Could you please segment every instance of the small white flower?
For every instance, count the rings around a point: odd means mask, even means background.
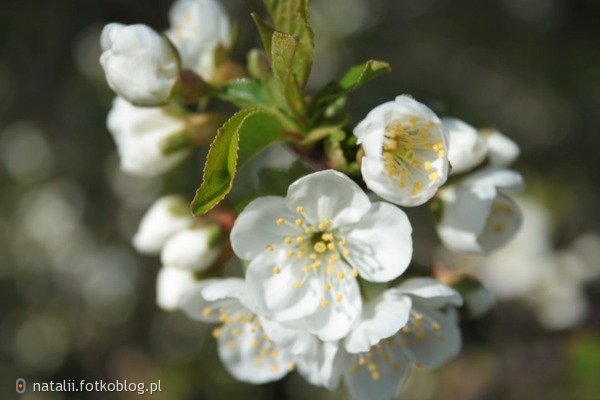
[[[433,197],[439,187],[446,181],[448,173],[448,145],[445,130],[439,118],[427,107],[408,96],[398,96],[394,101],[385,103],[375,108],[354,128],[354,133],[365,152],[361,167],[362,175],[368,187],[381,197],[391,202],[405,206],[418,206]]]
[[[229,48],[231,40],[231,31],[229,19],[225,10],[220,2],[216,0],[178,0],[171,8],[169,16],[171,27],[167,34],[179,51],[182,61],[183,67],[194,71],[207,81],[211,81],[215,65],[215,51],[219,45]]]
[[[210,323],[220,323],[220,326],[213,329],[213,336],[217,339],[219,356],[227,369],[236,379],[246,382],[260,384],[280,379],[293,369],[294,365],[293,358],[286,349],[280,347],[269,338],[263,329],[260,318],[247,307],[249,303],[244,293],[244,280],[237,278],[211,279],[202,281],[191,290],[187,291],[182,300],[182,309],[190,318]]]
[[[485,159],[487,152],[487,146],[486,141],[482,135],[480,135],[476,129],[470,125],[456,118],[445,118],[441,120],[448,134],[449,148],[448,158],[452,169],[452,174],[464,172],[469,170],[480,164]]]
[[[166,172],[184,159],[189,154],[189,150],[185,148],[165,154],[163,147],[165,143],[170,137],[180,134],[186,130],[186,124],[185,119],[166,107],[160,108],[144,108],[135,106],[117,96],[107,117],[107,126],[115,141],[120,158],[122,170],[128,173],[141,176],[154,176]]]
[[[429,278],[415,278],[406,281],[377,299],[378,306],[373,307],[373,312],[365,315],[358,327],[361,333],[354,331],[345,341],[345,351],[363,349],[366,343],[376,339],[376,343],[366,351],[355,354],[348,353],[344,364],[343,378],[352,398],[359,400],[386,400],[396,397],[402,384],[410,373],[413,367],[436,368],[444,364],[459,352],[461,345],[461,339],[455,307],[462,304],[461,297],[456,291]],[[383,328],[384,322],[391,317],[390,307],[397,307],[402,317],[395,317],[394,328],[400,320],[409,320],[397,333],[389,334],[388,327]],[[382,332],[378,336],[365,335],[365,331]],[[381,305],[390,302],[387,308]]]
[[[437,231],[444,245],[453,250],[482,254],[487,254],[505,244],[514,237],[522,222],[522,216],[517,204],[502,191],[507,190],[518,190],[522,188],[523,182],[521,175],[514,171],[489,168],[470,175],[457,184],[445,187],[439,192],[439,197],[443,203],[443,207],[441,219],[437,225]]]
[[[499,167],[506,167],[512,164],[518,157],[520,153],[520,150],[517,144],[512,140],[497,130],[485,130],[481,132],[487,143],[488,152],[487,154],[491,165]]]
[[[161,253],[161,260],[162,264],[181,269],[198,272],[202,272],[209,268],[216,260],[220,254],[222,248],[220,239],[221,233],[220,227],[213,225],[207,226],[193,226],[176,233],[166,242]]]
[[[195,278],[193,272],[176,268],[164,266],[159,271],[157,276],[156,291],[156,301],[158,306],[162,309],[168,311],[173,311],[180,308],[182,296],[189,290],[196,286],[198,282]]]
[[[189,211],[188,204],[183,197],[172,195],[161,197],[151,206],[142,219],[138,229],[133,238],[133,245],[136,250],[143,254],[159,254],[166,242],[170,238],[176,233],[186,228],[192,222],[192,217]]]
[[[285,198],[273,196],[259,198],[250,203],[236,220],[231,235],[232,249],[242,259],[251,260],[246,276],[249,292],[261,314],[280,322],[295,322],[323,340],[335,340],[344,337],[360,313],[362,303],[356,277],[360,275],[363,279],[379,282],[389,281],[401,275],[409,264],[412,254],[411,226],[405,214],[397,207],[381,202],[372,204],[365,193],[345,175],[335,171],[327,170],[305,176],[291,185]]]
[[[140,24],[128,26],[116,23],[112,23],[105,26],[101,36],[101,45],[103,52],[100,59],[109,86],[119,95],[131,102],[140,106],[154,106],[166,103],[170,98],[179,80],[180,67],[177,53],[167,39],[147,26]]]

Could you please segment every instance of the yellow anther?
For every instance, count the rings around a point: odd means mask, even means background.
[[[308,274],[310,271],[310,267],[306,265],[302,267],[303,272],[306,274]]]
[[[299,245],[300,244],[304,242],[304,237],[302,236],[298,236],[296,237],[296,241]]]
[[[389,140],[389,139],[385,141],[384,145],[384,149],[387,150],[395,150],[397,147],[397,142],[394,140]]]
[[[205,307],[202,311],[202,315],[205,317],[207,317],[211,315],[213,311],[214,310],[210,307]]]
[[[335,244],[331,242],[330,242],[328,243],[327,244],[327,249],[331,251],[335,250]]]
[[[333,239],[333,235],[330,233],[326,233],[322,234],[321,238],[326,241],[332,241]]]
[[[284,242],[287,246],[288,245],[293,243],[293,238],[288,236],[284,238]]]
[[[308,235],[315,233],[314,228],[310,227],[306,227],[304,231],[306,234],[310,234]]]
[[[439,177],[439,176],[437,172],[433,172],[428,175],[428,179],[431,181],[436,181]]]
[[[413,184],[413,188],[412,193],[414,195],[418,194],[421,190],[423,185],[422,184],[421,182],[416,182]]]
[[[311,265],[313,269],[317,270],[322,266],[321,261],[317,260],[315,261],[314,261]]]
[[[333,275],[334,271],[334,268],[332,266],[328,266],[326,270],[326,274],[329,275]]]
[[[266,246],[266,251],[271,252],[274,250],[274,246],[270,244],[269,244],[267,245]]]
[[[358,365],[363,366],[367,364],[367,360],[364,357],[360,356],[359,355],[358,361]]]
[[[295,281],[293,286],[295,286],[293,287],[297,289],[301,288],[302,284],[302,282],[300,281]]]
[[[342,302],[344,297],[342,294],[338,294],[336,297],[336,301],[338,302]]]
[[[425,170],[430,170],[432,167],[432,163],[428,161],[427,161],[423,163],[423,166]]]
[[[213,337],[218,339],[221,335],[222,333],[222,329],[217,327],[212,330],[212,335]]]
[[[303,206],[300,206],[296,207],[296,212],[299,213],[303,213],[305,209],[304,208]]]
[[[355,278],[357,277],[359,272],[357,268],[355,266],[351,271],[351,275]]]
[[[315,253],[311,253],[309,256],[309,259],[314,260],[316,260],[318,257],[319,256]]]
[[[343,280],[345,277],[345,273],[342,271],[338,271],[337,276],[337,277],[339,280]]]
[[[277,225],[281,225],[285,223],[285,220],[284,219],[280,217],[281,218],[277,218],[276,221],[276,223]]]
[[[304,252],[300,251],[297,251],[296,254],[297,258],[301,259],[302,258],[304,257]]]
[[[281,268],[279,266],[275,266],[273,269],[273,274],[275,274],[276,275],[281,273]]]
[[[344,257],[348,257],[350,254],[349,250],[347,249],[343,249],[342,252],[341,252]]]
[[[240,329],[236,327],[231,330],[231,334],[233,337],[237,337],[241,334],[241,330]]]
[[[325,286],[325,290],[329,292],[330,290],[331,292],[332,287],[333,286],[329,283],[326,283]]]
[[[434,321],[431,325],[431,329],[435,332],[439,332],[441,331],[441,327],[439,323],[435,322]]]
[[[319,241],[320,242],[315,243],[313,247],[316,252],[318,253],[322,253],[326,251],[327,250],[327,246],[323,242]]]
[[[339,258],[336,254],[332,254],[329,259],[328,262],[330,265],[334,265],[334,264],[338,263],[339,259]]]
[[[295,226],[299,227],[303,226],[304,222],[302,219],[298,218],[299,219],[296,219],[294,223],[295,225]]]
[[[322,308],[324,308],[328,307],[329,303],[327,299],[322,299],[320,304]]]
[[[274,359],[279,357],[280,353],[281,352],[277,349],[272,349],[269,355],[269,356]]]

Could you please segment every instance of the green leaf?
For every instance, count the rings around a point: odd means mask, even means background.
[[[223,87],[221,89],[219,96],[222,100],[228,101],[240,108],[244,108],[260,106],[265,106],[269,104],[269,100],[267,95],[264,90],[263,86],[258,81],[246,78],[241,78],[229,82]]]
[[[296,56],[292,67],[294,76],[300,88],[304,88],[312,67],[314,55],[314,37],[310,25],[308,9],[308,0],[263,0],[264,3],[273,21],[276,30],[290,35],[296,38],[298,43],[296,52]]]
[[[391,71],[390,65],[386,62],[373,60],[370,60],[365,63],[353,66],[347,71],[339,81],[331,82],[315,95],[312,106],[312,111],[315,113],[320,112],[328,106],[344,96],[357,89],[382,73]]]
[[[281,124],[277,118],[270,112],[263,109],[254,108],[241,110],[228,120],[219,130],[209,150],[204,168],[203,181],[192,202],[191,206],[193,214],[204,214],[210,210],[224,198],[231,189],[237,170],[237,166],[243,164],[268,145],[279,139],[283,131]]]

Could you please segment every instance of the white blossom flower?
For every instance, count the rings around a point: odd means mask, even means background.
[[[192,271],[167,266],[163,266],[158,272],[156,286],[156,304],[162,309],[168,311],[174,311],[180,308],[182,297],[186,292],[196,286],[198,283]]]
[[[514,237],[522,222],[522,216],[516,203],[503,192],[507,190],[521,190],[524,181],[519,173],[509,170],[502,170],[494,168],[488,168],[470,175],[457,184],[445,187],[437,193],[443,204],[442,216],[437,226],[437,231],[444,245],[453,250],[483,254],[487,254],[505,244]]]
[[[182,61],[183,67],[194,71],[207,81],[211,81],[215,65],[215,53],[219,45],[227,49],[230,45],[232,34],[229,19],[225,10],[220,2],[216,0],[178,0],[171,8],[169,16],[171,27],[167,34],[179,51]]]
[[[406,281],[395,288],[391,289],[376,301],[380,304],[372,314],[367,315],[358,327],[362,331],[368,329],[373,332],[380,331],[385,322],[390,316],[390,310],[380,306],[389,301],[396,303],[403,298],[402,304],[390,304],[389,307],[399,307],[398,311],[403,314],[403,320],[408,315],[408,322],[396,333],[388,336],[388,332],[381,336],[369,350],[355,354],[348,353],[343,374],[345,383],[353,399],[362,400],[383,400],[395,398],[402,384],[410,373],[413,367],[426,368],[430,369],[440,367],[457,354],[462,346],[457,313],[454,307],[462,305],[462,299],[456,291],[430,278],[415,278]],[[365,338],[361,333],[362,339],[357,342],[350,335],[345,342],[345,350],[364,350]]]
[[[118,96],[114,101],[107,119],[107,126],[115,141],[120,158],[122,170],[128,173],[141,176],[153,176],[161,174],[167,171],[183,160],[189,153],[189,149],[185,148],[165,154],[164,147],[165,143],[170,137],[180,134],[186,130],[186,123],[184,118],[167,108],[141,108],[133,105]]]
[[[487,155],[491,165],[499,167],[505,167],[511,165],[518,157],[520,153],[520,149],[515,142],[497,130],[482,130],[482,135],[485,139],[487,143]]]
[[[305,176],[291,185],[285,198],[273,196],[259,198],[250,203],[236,220],[231,235],[232,248],[240,258],[251,261],[246,274],[249,293],[261,314],[278,322],[288,322],[295,327],[299,325],[324,340],[335,340],[344,337],[360,313],[362,303],[356,277],[360,275],[363,279],[379,282],[389,281],[403,273],[410,261],[412,253],[411,225],[403,211],[387,203],[371,203],[365,193],[345,175],[335,171],[327,170]]]
[[[171,267],[179,268],[190,271],[201,272],[209,268],[217,259],[221,252],[221,230],[219,226],[215,225],[210,225],[206,226],[192,226],[173,234],[173,236],[166,241],[161,253],[161,260],[162,264]]]
[[[132,240],[134,248],[142,254],[159,254],[168,239],[191,224],[192,217],[189,211],[188,203],[181,196],[169,195],[160,198],[151,206],[142,219],[138,229]]]
[[[246,382],[257,384],[278,380],[294,368],[294,363],[291,355],[285,348],[281,348],[268,337],[263,329],[260,318],[248,308],[249,302],[244,292],[245,288],[244,281],[238,278],[210,279],[202,281],[184,295],[182,301],[182,309],[190,318],[210,323],[220,323],[220,326],[213,329],[213,336],[217,339],[219,356],[227,369],[236,379]]]
[[[154,106],[166,103],[170,98],[179,80],[180,67],[177,53],[167,39],[147,26],[140,24],[128,26],[116,23],[112,23],[105,26],[101,36],[101,45],[103,52],[100,59],[108,84],[118,95],[139,106]]]
[[[448,173],[448,145],[445,130],[439,118],[427,107],[408,96],[398,96],[394,101],[385,103],[375,108],[354,128],[354,133],[364,150],[365,156],[362,160],[361,171],[367,186],[383,199],[405,206],[418,206],[433,197],[439,187],[446,181]]]
[[[449,148],[448,157],[452,170],[452,174],[468,171],[482,163],[487,154],[487,146],[485,138],[472,126],[456,118],[445,118],[441,120],[448,134]]]

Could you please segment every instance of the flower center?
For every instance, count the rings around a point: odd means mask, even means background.
[[[311,223],[305,214],[304,206],[299,206],[295,209],[297,214],[293,222],[282,217],[276,218],[275,223],[279,226],[291,228],[298,234],[291,236],[285,236],[283,242],[279,244],[268,244],[265,250],[285,249],[289,260],[301,260],[300,264],[303,272],[303,278],[294,282],[293,286],[297,289],[301,288],[308,276],[315,274],[319,275],[325,282],[324,287],[326,295],[320,303],[323,308],[329,307],[330,301],[328,297],[337,302],[343,302],[342,285],[345,279],[358,277],[358,270],[351,261],[351,253],[340,230],[332,226],[332,221],[327,217],[316,223]],[[273,269],[274,274],[280,274],[283,268],[290,266],[291,262],[284,265],[276,265]]]
[[[404,121],[393,122],[386,127],[382,155],[384,162],[386,174],[395,179],[400,190],[410,187],[412,195],[416,195],[431,183],[440,179],[440,175],[434,166],[434,162],[445,156],[444,142],[434,137],[433,129],[436,123],[423,121],[413,116]]]

